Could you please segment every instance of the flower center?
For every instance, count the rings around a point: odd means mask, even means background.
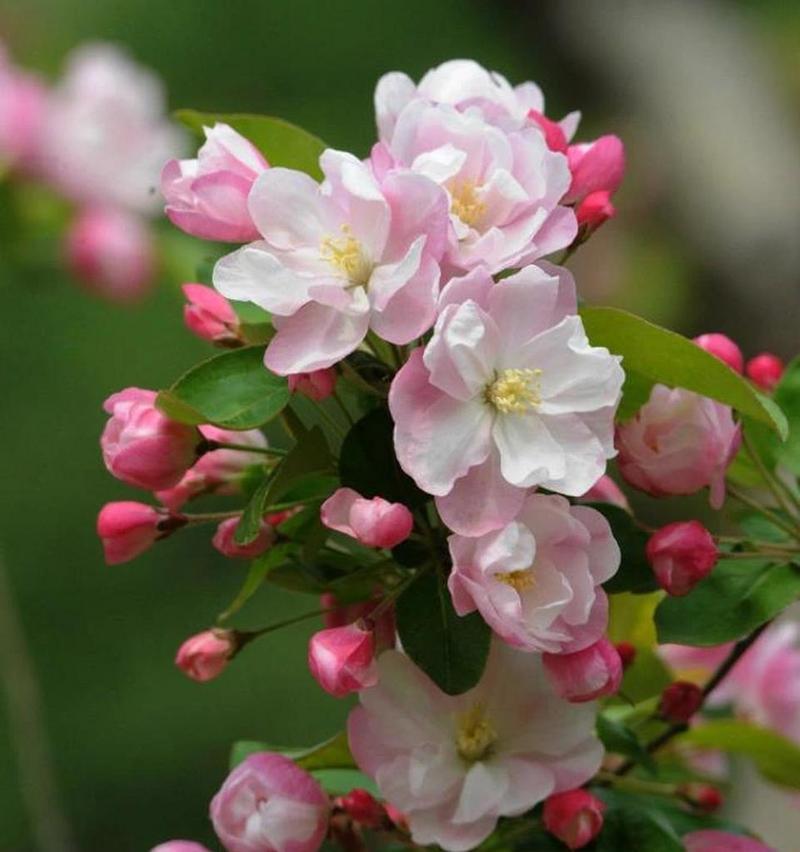
[[[461,758],[469,763],[473,763],[486,758],[490,755],[498,736],[485,714],[485,707],[480,703],[476,703],[469,710],[458,717],[458,727],[456,735],[456,744],[458,753]]]
[[[359,240],[353,235],[351,227],[344,223],[341,227],[342,237],[327,236],[321,240],[320,257],[343,274],[354,285],[365,286],[369,280],[372,270],[372,264],[365,254]]]
[[[505,414],[514,413],[524,413],[537,406],[541,403],[540,390],[540,378],[542,371],[538,369],[504,369],[498,373],[493,383],[487,386],[485,393],[485,399],[499,411]]]
[[[476,227],[486,210],[486,205],[477,196],[475,183],[470,181],[455,183],[451,190],[451,212],[465,224],[471,227]]]
[[[518,592],[521,592],[531,588],[535,585],[535,579],[531,569],[525,569],[523,570],[517,570],[509,572],[500,572],[495,574],[495,579],[512,587]]]

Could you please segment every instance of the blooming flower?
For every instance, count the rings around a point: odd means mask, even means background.
[[[199,682],[206,682],[215,678],[226,668],[230,658],[235,649],[233,637],[229,631],[217,630],[207,630],[193,636],[186,640],[180,647],[176,655],[175,664],[190,678]]]
[[[556,495],[531,494],[525,500],[515,521],[501,529],[475,538],[453,535],[449,540],[453,568],[448,583],[456,613],[463,615],[478,609],[485,620],[504,641],[525,650],[569,653],[587,647],[599,639],[605,630],[607,618],[607,598],[600,585],[614,575],[619,566],[620,552],[605,518],[596,510],[583,506],[573,506],[563,497]]]
[[[543,654],[543,664],[557,694],[568,701],[579,703],[614,694],[618,691],[621,683],[623,670],[623,661],[616,648],[603,636],[591,645],[580,650],[564,654]]]
[[[324,502],[321,508],[321,520],[326,527],[343,533],[354,538],[368,547],[393,548],[409,537],[413,526],[413,516],[407,507],[399,503],[391,503],[380,497],[365,498],[350,488],[340,488]]]
[[[617,358],[604,349],[590,346],[576,311],[574,283],[568,271],[546,264],[541,267],[531,266],[497,284],[473,282],[473,297],[461,304],[446,304],[439,315],[433,336],[424,351],[417,348],[393,380],[388,402],[395,422],[394,445],[401,466],[423,490],[436,496],[439,513],[450,528],[462,535],[480,535],[505,525],[515,516],[529,487],[540,486],[575,497],[586,492],[604,473],[607,459],[613,456],[613,418],[624,375]]]
[[[451,852],[472,849],[492,833],[500,816],[519,816],[553,793],[572,789],[584,783],[599,767],[603,751],[594,731],[595,705],[571,705],[556,697],[545,677],[538,657],[515,651],[500,643],[494,643],[484,675],[476,687],[460,696],[446,696],[405,655],[389,650],[378,658],[379,679],[377,685],[360,693],[360,705],[351,712],[348,723],[349,744],[360,769],[375,779],[383,797],[405,813],[414,843],[425,845],[434,843]]]
[[[391,343],[406,344],[427,330],[434,320],[439,277],[438,260],[444,249],[447,224],[446,197],[434,182],[408,171],[392,170],[379,184],[366,165],[347,153],[327,149],[319,160],[326,179],[321,186],[306,174],[282,168],[270,168],[255,181],[249,200],[249,211],[263,238],[219,260],[214,271],[214,286],[229,299],[251,301],[272,313],[277,332],[264,355],[267,367],[280,375],[308,372],[332,365],[358,347],[369,329]]]

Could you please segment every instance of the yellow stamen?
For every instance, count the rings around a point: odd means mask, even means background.
[[[505,414],[514,413],[524,413],[541,403],[539,381],[542,371],[538,369],[503,369],[497,376],[495,380],[487,387],[485,392],[486,400],[499,411]]]
[[[476,186],[473,182],[466,181],[455,184],[451,191],[451,212],[465,224],[471,227],[477,226],[486,210],[486,205],[477,197]]]
[[[494,575],[495,579],[512,587],[518,592],[521,592],[531,588],[535,585],[535,579],[531,569],[517,570],[509,572],[499,572]]]
[[[485,759],[490,755],[492,748],[498,737],[495,730],[486,716],[484,706],[477,702],[469,710],[458,717],[458,727],[456,735],[456,744],[458,753],[463,760],[472,763]]]
[[[372,270],[372,264],[364,253],[361,243],[355,238],[349,225],[343,223],[341,230],[343,235],[339,237],[327,236],[321,240],[320,256],[332,266],[344,274],[351,284],[365,286],[369,280]]]

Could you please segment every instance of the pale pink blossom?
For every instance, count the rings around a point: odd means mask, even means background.
[[[241,345],[239,333],[239,319],[229,302],[212,288],[198,283],[187,283],[182,286],[182,290],[187,300],[183,311],[185,326],[199,338],[219,345],[230,346]]]
[[[46,87],[36,76],[26,73],[12,65],[0,42],[0,164],[28,170],[35,169],[38,159],[48,96]]]
[[[619,455],[618,462],[620,473],[629,484],[654,496],[683,495],[690,494],[709,486],[711,507],[720,508],[725,498],[725,474],[739,447],[741,440],[741,426],[734,421],[730,407],[681,388],[673,389],[657,384],[652,389],[649,400],[634,417],[617,428],[616,444]]]
[[[622,659],[615,647],[604,636],[591,645],[574,652],[563,654],[543,654],[543,665],[557,694],[566,700],[575,703],[580,703],[615,694],[619,690],[623,672]]]
[[[348,625],[321,630],[314,634],[309,641],[308,654],[308,664],[312,675],[324,690],[335,697],[340,697],[375,684],[378,674],[375,659],[375,637],[371,628],[363,623],[353,623]]]
[[[609,475],[604,475],[579,499],[583,502],[594,502],[609,503],[630,512],[630,507],[627,498],[615,481]]]
[[[86,290],[111,301],[125,304],[138,301],[149,292],[154,282],[156,267],[155,249],[150,228],[140,216],[112,207],[92,207],[81,210],[70,224],[65,237],[65,252],[68,268]]]
[[[603,815],[606,807],[605,803],[584,789],[579,788],[550,796],[545,802],[542,815],[542,821],[547,831],[559,839],[572,851],[582,848],[592,841],[600,832],[603,826]]]
[[[111,565],[124,563],[133,559],[150,548],[153,543],[163,534],[158,525],[167,518],[166,513],[146,504],[132,501],[119,501],[105,504],[97,517],[97,533],[102,542],[106,564]]]
[[[129,388],[109,396],[102,407],[110,416],[101,437],[101,447],[105,464],[110,473],[128,484],[150,490],[165,489],[176,485],[197,457],[197,451],[202,439],[197,429],[172,420],[155,407],[157,392],[138,388]]]
[[[190,678],[198,682],[206,682],[218,677],[226,667],[235,649],[235,644],[231,631],[217,630],[207,630],[193,636],[186,640],[180,647],[176,655],[175,664]]]
[[[524,650],[568,653],[589,646],[601,637],[607,625],[607,598],[600,585],[616,573],[620,562],[620,552],[605,517],[592,508],[572,505],[562,496],[533,493],[526,498],[514,522],[496,531],[477,537],[451,536],[449,540],[452,568],[448,584],[456,612],[461,616],[477,610],[497,634],[506,642]]]
[[[159,845],[153,848],[150,852],[209,852],[208,848],[194,841],[178,840],[172,840]]]
[[[776,849],[750,837],[717,830],[699,830],[684,835],[682,839],[684,846],[685,852],[779,852]]]
[[[384,798],[405,814],[415,844],[437,844],[450,852],[473,849],[491,834],[501,816],[520,816],[553,793],[573,789],[592,777],[599,767],[604,752],[594,732],[596,705],[571,705],[557,697],[546,679],[538,656],[523,654],[495,641],[482,679],[472,690],[454,697],[441,692],[405,655],[389,650],[378,658],[378,685],[360,692],[360,706],[351,712],[347,726],[350,748],[360,768],[375,780]]]
[[[329,812],[328,797],[316,780],[286,757],[275,753],[261,752],[249,756],[231,772],[211,802],[210,813],[214,829],[227,852],[316,852],[322,844],[327,828]]]
[[[256,537],[246,545],[238,544],[235,540],[235,535],[240,520],[239,516],[223,520],[219,525],[211,541],[214,548],[228,558],[250,559],[259,556],[271,547],[275,540],[275,532],[273,528],[266,520],[262,520]]]
[[[217,122],[213,128],[203,127],[206,139],[195,159],[171,160],[166,163],[161,174],[161,191],[167,203],[164,211],[172,223],[187,233],[203,239],[241,243],[259,239],[259,233],[248,211],[248,198],[251,187],[258,176],[268,169],[269,164],[253,144],[227,124]]]
[[[321,520],[326,527],[343,533],[357,540],[368,547],[393,548],[409,537],[413,527],[413,516],[407,507],[399,503],[392,503],[380,497],[364,498],[351,488],[340,488],[324,502],[321,508]]]
[[[707,529],[697,520],[685,522],[677,522],[664,526],[651,535],[646,546],[646,555],[660,586],[670,595],[679,596],[688,594],[694,586],[710,573],[719,559],[719,552],[713,537]]]
[[[566,270],[546,264],[528,267],[496,284],[473,282],[473,296],[465,302],[447,304],[440,313],[433,336],[424,350],[416,349],[394,378],[388,402],[395,422],[394,442],[399,464],[425,492],[434,495],[444,522],[458,534],[474,536],[498,529],[511,521],[522,504],[527,489],[538,485],[572,496],[582,495],[605,473],[606,459],[613,457],[613,420],[624,376],[617,357],[589,344],[576,310],[573,278]]]
[[[317,402],[321,401],[329,397],[334,393],[337,377],[335,370],[331,368],[327,368],[305,373],[299,373],[288,376],[288,382],[289,390],[293,393],[299,393]]]
[[[786,367],[782,360],[774,354],[765,352],[750,359],[746,364],[745,371],[748,378],[762,390],[769,392],[773,391],[778,384]]]
[[[694,342],[703,349],[721,360],[741,375],[744,367],[744,359],[740,348],[735,342],[725,335],[720,333],[705,333],[694,338]]]
[[[249,196],[249,210],[263,238],[219,260],[214,271],[214,286],[227,298],[253,302],[271,313],[277,332],[266,350],[265,366],[282,375],[313,371],[333,365],[359,346],[369,329],[391,343],[406,344],[423,333],[433,324],[439,279],[438,260],[445,247],[447,223],[446,197],[436,183],[418,174],[394,169],[379,184],[367,166],[349,154],[326,149],[319,161],[326,178],[321,186],[306,174],[282,168],[270,168],[257,179]]]

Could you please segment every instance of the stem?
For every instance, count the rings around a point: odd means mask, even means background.
[[[337,391],[333,391],[332,398],[334,402],[342,412],[350,426],[354,425],[354,419],[345,405]]]
[[[626,777],[611,772],[601,771],[594,777],[597,781],[619,789],[637,793],[672,797],[677,795],[677,785],[654,782],[634,777]]]
[[[197,524],[221,521],[242,515],[242,510],[231,510],[233,511],[184,514],[180,516],[185,519],[187,524]]]
[[[259,637],[306,620],[332,612],[336,611],[342,607],[330,607],[307,612],[302,614],[255,630],[235,631],[238,641],[237,652],[250,642]]]
[[[342,439],[345,437],[346,431],[344,427],[334,418],[330,412],[325,409],[322,405],[318,405],[317,409],[323,419],[334,431],[337,436]]]
[[[761,514],[769,520],[776,526],[782,529],[790,535],[793,539],[798,540],[798,531],[769,509],[765,507],[742,492],[736,487],[728,484],[728,493],[733,497],[748,507]]]
[[[244,445],[232,443],[215,441],[207,441],[208,448],[207,451],[211,451],[219,449],[226,449],[251,453],[258,453],[266,455],[282,457],[286,455],[288,451],[284,449],[272,447],[261,447]]]
[[[766,556],[771,556],[785,558],[789,559],[797,557],[797,551],[772,547],[761,550],[748,551],[724,552],[720,554],[720,558],[725,559],[745,559],[762,558]]]
[[[402,593],[407,588],[420,576],[428,571],[430,566],[424,566],[418,570],[412,573],[405,579],[388,591],[378,605],[369,613],[368,617],[371,621],[377,619]]]
[[[743,430],[743,442],[746,450],[759,472],[764,482],[775,497],[778,503],[787,513],[790,517],[795,518],[795,513],[800,506],[796,497],[783,482],[776,477],[768,470],[748,435]]]

